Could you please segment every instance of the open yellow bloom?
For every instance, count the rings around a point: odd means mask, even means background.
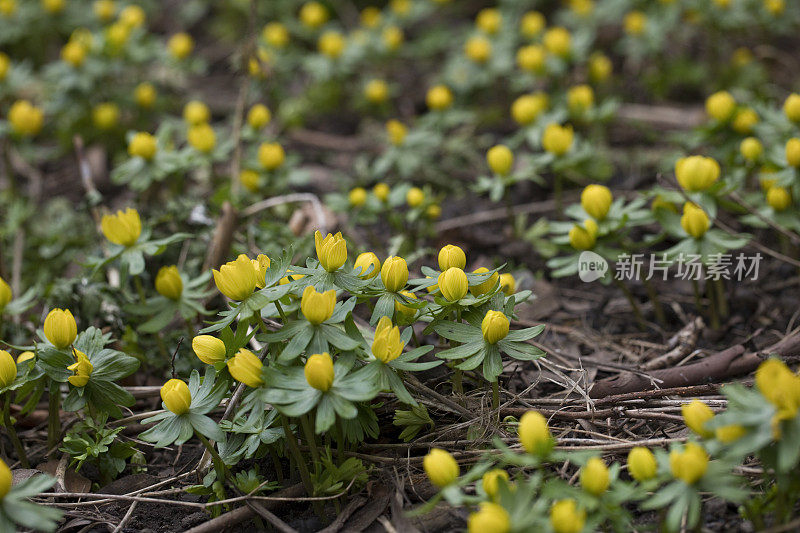
[[[255,269],[250,259],[245,254],[240,254],[235,261],[231,261],[221,266],[219,270],[214,269],[213,272],[214,281],[219,291],[230,299],[240,301],[245,299],[252,294],[256,287],[258,282],[258,277]]]
[[[301,312],[312,325],[317,325],[327,320],[332,316],[336,302],[336,295],[334,290],[329,290],[325,292],[317,292],[315,288],[309,285],[304,289],[301,300]]]
[[[450,453],[445,450],[433,447],[423,459],[423,467],[430,481],[437,487],[442,488],[454,482],[459,477],[459,467],[456,461]]]
[[[481,328],[484,339],[491,344],[494,344],[506,337],[509,333],[510,323],[505,314],[499,311],[489,310],[484,317],[481,324]]]
[[[323,392],[329,391],[333,384],[334,378],[334,367],[332,359],[328,353],[324,353],[311,355],[306,362],[304,368],[304,373],[306,380],[310,386]]]
[[[158,293],[167,298],[173,300],[179,300],[181,296],[183,288],[182,279],[176,265],[171,266],[165,266],[160,268],[156,276],[155,283],[155,287]]]
[[[400,332],[398,326],[393,326],[389,317],[383,316],[379,321],[376,328],[374,339],[372,345],[372,353],[376,358],[384,363],[387,363],[397,358],[403,352],[404,344],[400,339]]]
[[[225,360],[226,352],[226,347],[223,341],[216,337],[209,335],[198,335],[193,338],[192,343],[192,348],[197,357],[204,363],[209,364],[214,364]]]
[[[439,275],[437,283],[441,293],[448,301],[453,302],[457,301],[464,297],[468,291],[468,280],[466,275],[463,270],[459,268],[451,267]]]
[[[187,384],[183,380],[173,378],[167,381],[160,390],[160,395],[165,406],[168,410],[177,415],[182,415],[189,411],[192,398]]]
[[[124,211],[120,210],[113,214],[105,214],[101,220],[101,231],[108,240],[113,243],[128,247],[136,243],[141,233],[141,221],[138,212],[134,209],[128,208]]]
[[[10,353],[7,351],[0,349],[0,388],[4,388],[12,384],[16,378],[17,374],[17,368],[16,363]]]
[[[317,256],[321,266],[328,272],[333,272],[339,269],[347,261],[347,244],[341,233],[332,234],[328,234],[323,238],[322,234],[317,230],[314,235],[315,239],[315,245]]]
[[[265,279],[268,268],[269,269],[271,262],[268,256],[264,254],[259,254],[256,259],[251,260],[252,265],[256,272],[257,279],[256,280],[256,287],[264,289],[266,280]]]
[[[77,361],[73,364],[68,366],[67,369],[74,372],[74,375],[68,377],[69,383],[76,387],[84,387],[88,382],[93,371],[93,366],[86,355],[86,354],[78,350],[74,350],[74,355]]]
[[[70,311],[56,308],[49,312],[44,322],[43,328],[45,336],[52,345],[59,349],[64,349],[71,345],[74,341],[77,335],[77,327],[75,319]]]
[[[234,357],[227,361],[227,367],[232,377],[238,381],[252,388],[257,388],[264,384],[261,375],[263,364],[259,358],[249,350],[241,348]]]

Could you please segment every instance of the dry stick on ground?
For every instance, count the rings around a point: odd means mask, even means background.
[[[233,239],[233,235],[237,224],[237,213],[231,203],[226,201],[222,207],[222,213],[219,219],[203,265],[203,271],[206,271],[221,264],[227,254]]]
[[[670,341],[674,339],[677,341],[673,349],[662,355],[644,363],[641,368],[645,370],[652,370],[664,368],[679,361],[692,352],[697,343],[700,333],[704,329],[704,324],[702,318],[698,316],[678,332]],[[672,342],[667,343],[672,345]]]
[[[318,228],[321,233],[326,234],[328,223],[323,206],[318,197],[311,193],[293,193],[266,199],[255,203],[243,210],[242,215],[244,217],[252,216],[266,209],[287,203],[302,202],[309,202],[313,208]]]
[[[767,217],[763,215],[745,201],[737,192],[731,192],[727,194],[731,199],[768,226],[785,236],[794,244],[800,244],[800,235],[775,222]]]

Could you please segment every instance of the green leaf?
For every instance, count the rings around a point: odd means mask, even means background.
[[[195,413],[188,413],[186,416],[195,430],[206,437],[215,441],[222,441],[225,439],[225,435],[216,422],[204,415]]]
[[[461,323],[451,322],[441,322],[434,327],[437,334],[449,340],[466,343],[472,341],[482,338],[481,330],[469,325]]]

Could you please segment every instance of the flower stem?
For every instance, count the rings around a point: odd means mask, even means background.
[[[205,447],[211,456],[214,464],[217,475],[217,479],[221,482],[224,482],[226,475],[226,468],[224,462],[216,450],[214,446],[207,438],[197,431],[195,429],[195,434]]]
[[[666,316],[657,292],[650,280],[645,279],[644,283],[648,296],[652,302],[653,308],[657,322],[662,326],[666,325]]]
[[[60,439],[61,428],[60,421],[60,410],[61,398],[60,383],[54,380],[50,380],[49,387],[49,406],[48,429],[48,450],[53,450],[57,445]]]
[[[29,463],[23,446],[11,421],[10,413],[11,397],[10,391],[4,395],[2,417],[3,415],[3,423],[16,452],[20,463],[23,468],[29,468]]]
[[[315,467],[315,471],[319,468],[320,462],[320,455],[317,446],[316,438],[310,423],[308,413],[300,417],[301,426]]]
[[[275,300],[275,304],[284,325],[287,323],[287,318],[279,300]]]
[[[289,425],[287,416],[281,416],[285,436],[290,452],[294,457],[303,483],[306,489],[308,496],[314,496],[314,489],[310,474],[307,467],[304,459],[300,450],[298,442]],[[319,501],[314,501],[314,508],[316,513],[321,517],[324,515],[323,510]]]

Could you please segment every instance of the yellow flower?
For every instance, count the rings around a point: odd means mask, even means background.
[[[98,129],[105,130],[113,129],[118,123],[120,113],[117,105],[113,103],[101,103],[94,107],[92,111],[92,119],[94,124]]]
[[[388,292],[397,292],[404,288],[409,278],[409,273],[406,261],[402,257],[392,256],[385,260],[381,268],[381,281]]]
[[[26,361],[31,360],[35,358],[35,353],[30,351],[24,351],[19,354],[16,360],[16,364],[20,364]]]
[[[542,414],[536,411],[530,410],[523,414],[519,421],[518,430],[518,435],[520,443],[525,451],[529,454],[543,456],[548,454],[552,448],[554,443],[546,420]]]
[[[195,126],[190,127],[187,133],[187,140],[190,146],[202,153],[210,153],[216,145],[216,137],[213,128],[208,124],[203,123]]]
[[[452,267],[464,269],[466,265],[466,256],[464,252],[460,247],[450,244],[448,244],[441,248],[438,254],[438,263],[440,271],[444,271]]]
[[[9,284],[0,276],[0,312],[10,303],[13,297],[13,293],[11,288]]]
[[[732,424],[717,428],[715,431],[715,435],[716,439],[725,444],[733,442],[744,436],[747,432],[745,428],[738,424]]]
[[[573,143],[574,135],[573,129],[571,125],[561,126],[556,123],[551,123],[545,128],[542,139],[542,146],[548,152],[558,156],[565,155],[571,148]]]
[[[388,50],[393,51],[397,50],[402,44],[404,40],[404,34],[401,28],[393,25],[385,28],[382,33],[382,39],[384,44]]]
[[[386,82],[380,79],[372,79],[364,86],[364,97],[370,102],[374,104],[379,104],[384,102],[387,100],[389,93],[389,88]]]
[[[380,23],[382,18],[381,11],[377,8],[373,6],[370,6],[363,9],[360,14],[360,21],[361,25],[367,28],[373,28],[377,27]]]
[[[590,86],[584,84],[571,87],[567,93],[567,104],[571,113],[578,115],[584,113],[594,106],[594,92]]]
[[[476,26],[482,31],[488,34],[494,34],[498,32],[502,25],[502,16],[498,10],[494,8],[484,8],[476,15]]]
[[[580,483],[583,489],[591,494],[598,496],[605,492],[610,484],[609,473],[607,466],[599,457],[591,457],[588,461],[580,470]]]
[[[241,348],[234,357],[227,361],[227,366],[230,373],[233,378],[249,387],[254,388],[261,387],[264,383],[261,375],[263,364],[257,356],[245,348]]]
[[[747,161],[756,162],[760,159],[763,153],[763,145],[756,137],[746,137],[740,144],[740,152]]]
[[[738,111],[735,115],[732,124],[732,128],[737,132],[741,134],[748,134],[752,132],[753,128],[759,121],[759,117],[755,110],[749,108],[745,108]]]
[[[504,470],[498,468],[487,471],[482,478],[482,485],[484,492],[495,502],[499,494],[499,488],[501,483],[509,484],[509,474]]]
[[[624,21],[624,28],[626,33],[633,36],[638,36],[643,34],[647,27],[647,17],[642,11],[635,10],[626,14]]]
[[[288,44],[290,37],[287,28],[282,24],[278,22],[273,22],[266,24],[262,31],[262,38],[271,46],[278,48],[283,48]]]
[[[134,93],[134,98],[138,106],[145,108],[150,108],[154,105],[157,95],[156,89],[151,83],[143,82],[136,87]]]
[[[314,29],[318,28],[327,22],[329,15],[327,10],[323,5],[315,1],[304,3],[301,9],[299,15],[302,24],[309,28]]]
[[[197,357],[205,364],[213,364],[224,361],[226,356],[226,347],[223,341],[216,337],[209,335],[198,335],[193,338],[192,343],[192,348]]]
[[[508,336],[510,323],[505,314],[499,311],[489,310],[483,319],[481,324],[481,328],[484,339],[490,344],[494,344]]]
[[[128,207],[125,211],[120,210],[113,214],[105,214],[101,220],[101,230],[105,237],[112,243],[128,247],[136,243],[140,236],[141,232],[141,220],[137,210]]]
[[[533,123],[536,119],[548,106],[549,99],[545,93],[538,92],[520,96],[512,103],[511,112],[512,117],[519,125],[527,125]]]
[[[601,52],[595,52],[590,57],[588,66],[590,79],[597,83],[605,82],[610,76],[613,69],[613,65],[610,59],[606,55]]]
[[[428,90],[426,97],[426,105],[432,110],[443,110],[449,108],[453,102],[453,95],[450,89],[444,85],[436,85]]]
[[[260,178],[259,173],[255,171],[250,169],[244,169],[240,172],[239,179],[243,186],[249,191],[254,193],[258,191],[260,186]]]
[[[792,203],[792,197],[790,192],[787,188],[779,186],[773,186],[768,189],[766,197],[767,203],[773,210],[778,212],[786,210]]]
[[[498,282],[499,278],[499,274],[495,271],[484,281],[476,285],[471,286],[469,290],[474,296],[483,296],[493,289]],[[472,272],[476,274],[481,274],[489,272],[489,269],[485,267],[480,267]]]
[[[432,484],[440,488],[447,486],[454,482],[459,477],[459,467],[456,461],[450,453],[445,450],[433,447],[423,459],[423,467]]]
[[[71,40],[64,45],[61,50],[61,56],[62,60],[76,68],[80,67],[84,63],[88,51],[82,43]]]
[[[202,101],[196,100],[192,100],[185,105],[183,111],[183,118],[189,125],[193,126],[209,122],[210,117],[210,110]]]
[[[479,510],[470,514],[468,518],[468,533],[508,533],[511,528],[511,523],[509,514],[503,507],[495,503],[489,502],[481,502]]]
[[[0,501],[7,495],[10,490],[12,486],[13,475],[10,469],[6,463],[0,458]]]
[[[575,249],[580,251],[592,249],[596,245],[597,225],[593,219],[585,219],[583,226],[576,224],[571,228],[568,235],[570,245]]]
[[[182,279],[176,265],[171,266],[164,266],[160,268],[156,276],[155,283],[155,287],[158,293],[167,298],[173,300],[179,300],[182,294],[183,286]]]
[[[398,15],[404,15],[408,14],[411,8],[411,0],[390,0],[390,8],[392,12]]]
[[[718,180],[720,173],[720,167],[718,162],[713,158],[696,155],[678,159],[675,165],[675,172],[677,180],[683,189],[689,192],[694,192],[707,190]]]
[[[336,295],[334,290],[329,290],[325,292],[317,292],[313,286],[307,286],[303,292],[301,300],[301,311],[310,324],[317,325],[327,320],[332,316],[336,302]]]
[[[520,21],[520,32],[524,37],[531,38],[540,34],[546,25],[546,20],[543,14],[537,11],[527,11],[522,17]]]
[[[16,378],[17,374],[17,368],[16,363],[10,353],[7,351],[0,349],[0,388],[4,388],[12,384]]]
[[[365,204],[367,199],[367,191],[362,187],[356,187],[351,189],[348,195],[348,200],[350,205],[354,207],[359,207]]]
[[[249,109],[247,116],[247,122],[250,127],[257,130],[261,129],[269,123],[271,119],[271,114],[268,108],[262,104],[255,104]]]
[[[64,9],[65,5],[65,0],[41,0],[42,5],[45,10],[49,13],[54,14],[60,13]]]
[[[385,183],[380,182],[375,185],[372,190],[373,193],[380,201],[385,202],[387,201],[390,191],[390,187]]]
[[[785,148],[785,156],[788,164],[793,167],[800,167],[800,138],[792,138],[787,141]]]
[[[441,293],[448,301],[455,302],[464,297],[468,291],[468,280],[466,275],[463,270],[459,268],[451,267],[440,274],[437,280],[437,283]]]
[[[17,8],[16,0],[0,0],[0,14],[6,17],[10,17],[12,15],[16,12]]]
[[[377,325],[372,346],[372,353],[376,358],[384,363],[388,363],[401,355],[405,343],[400,340],[400,332],[398,326],[393,326],[390,318],[386,316],[382,316]]]
[[[315,231],[315,244],[317,256],[321,266],[328,272],[333,272],[339,269],[347,260],[347,245],[340,231],[335,234],[328,234],[323,238],[321,232]]]
[[[221,266],[219,270],[214,269],[213,272],[214,281],[219,291],[230,299],[239,301],[244,300],[252,294],[258,282],[258,277],[251,261],[246,255],[240,254],[235,261],[231,261]]]
[[[571,52],[571,36],[568,30],[562,27],[554,27],[546,31],[543,38],[544,45],[548,52],[561,57],[568,56]]]
[[[775,15],[779,15],[783,13],[785,9],[785,4],[784,0],[764,0],[764,6],[771,14]]]
[[[256,273],[256,286],[261,289],[265,288],[266,281],[265,279],[267,271],[271,264],[271,262],[268,256],[264,254],[259,254],[256,259],[250,260]]]
[[[127,27],[132,28],[140,27],[144,24],[146,17],[144,10],[139,5],[129,5],[120,12],[119,21]]]
[[[612,194],[609,188],[602,185],[592,184],[584,188],[581,195],[581,205],[588,214],[597,220],[601,220],[605,219],[613,200]]]
[[[681,452],[676,449],[670,452],[669,459],[671,472],[674,477],[681,480],[690,485],[696,483],[706,472],[708,465],[708,454],[702,447],[695,443],[689,441]]]
[[[705,235],[710,226],[710,219],[703,209],[691,202],[685,202],[683,209],[683,214],[681,218],[681,226],[687,234],[698,240]]]
[[[4,53],[0,51],[0,81],[3,81],[6,77],[10,68],[11,64],[10,58]]]
[[[594,4],[592,0],[570,0],[569,2],[570,10],[574,12],[576,15],[584,17],[588,15],[592,12],[594,8]]]
[[[579,533],[583,530],[586,516],[586,511],[578,509],[576,501],[572,499],[565,499],[554,502],[550,511],[550,523],[555,533]]]
[[[643,482],[655,477],[657,472],[657,464],[654,454],[647,448],[638,446],[631,449],[627,458],[628,470],[630,474],[636,481]]]
[[[93,5],[93,11],[95,15],[99,20],[103,22],[107,22],[111,20],[114,16],[116,8],[114,0],[96,0]]]
[[[45,336],[52,345],[59,349],[65,349],[73,343],[77,335],[77,327],[75,319],[70,311],[56,308],[49,312],[44,321],[43,328]]]
[[[435,203],[430,205],[426,207],[425,213],[426,217],[431,220],[437,220],[441,215],[441,206]]]
[[[464,46],[464,53],[469,59],[476,63],[485,63],[491,56],[492,49],[491,42],[486,38],[482,36],[473,36],[467,40]]]
[[[283,147],[277,143],[262,143],[258,149],[258,159],[264,169],[269,170],[274,170],[283,165],[285,158],[285,153]]]
[[[173,378],[167,381],[160,390],[160,395],[166,409],[179,416],[188,412],[192,400],[188,385],[182,380]]]
[[[395,300],[394,308],[397,322],[406,325],[410,324],[416,316],[417,310],[414,308],[404,304],[399,301]],[[409,299],[418,300],[417,296],[409,291],[400,291],[399,293]]]
[[[499,283],[500,282],[500,290],[507,296],[510,296],[515,293],[516,283],[515,279],[511,273],[504,273],[500,275]]]
[[[333,59],[339,58],[344,50],[346,43],[344,36],[337,31],[327,31],[319,37],[318,44],[318,50],[323,54]]]
[[[358,276],[363,279],[371,279],[377,276],[381,270],[381,264],[376,254],[372,252],[364,252],[357,257],[353,267],[361,269]]]
[[[402,145],[407,134],[407,129],[405,125],[397,120],[393,119],[386,122],[386,131],[390,141],[393,145],[398,146]],[[387,195],[388,197],[388,185],[387,187]],[[385,201],[385,197],[380,199]]]
[[[783,111],[788,120],[795,122],[800,122],[800,94],[796,93],[791,93],[786,99],[783,106]]]
[[[755,374],[755,382],[759,392],[777,409],[772,421],[774,436],[777,440],[781,434],[780,425],[781,421],[794,418],[800,407],[800,378],[789,369],[784,362],[776,358],[769,358],[760,364]]]
[[[705,425],[714,417],[714,413],[706,403],[696,399],[688,403],[681,406],[682,415],[686,426],[698,435],[704,438],[709,438],[713,435],[713,431],[705,429]]]
[[[73,375],[68,377],[69,383],[76,387],[84,387],[88,382],[93,371],[93,366],[86,356],[86,354],[78,350],[74,350],[76,361],[74,364],[68,366],[67,369],[75,373]]]
[[[517,52],[516,57],[516,62],[518,67],[523,70],[534,73],[539,73],[543,72],[546,64],[546,51],[542,46],[533,44],[521,47]]]
[[[323,392],[329,391],[333,384],[334,378],[334,366],[331,356],[326,352],[312,355],[307,359],[304,368],[304,373],[307,383],[312,387]]]
[[[8,120],[13,130],[17,135],[25,137],[32,137],[41,131],[44,120],[44,114],[41,108],[35,106],[26,100],[18,100],[9,108],[8,115]]]
[[[736,102],[732,95],[726,91],[719,91],[709,96],[706,100],[705,105],[706,113],[711,117],[720,122],[726,121],[731,118],[736,107]]]
[[[108,26],[105,31],[105,39],[109,49],[112,54],[118,54],[126,43],[130,36],[131,29],[127,26],[118,22]]]
[[[152,135],[145,132],[137,132],[131,139],[128,146],[128,152],[131,157],[140,157],[145,160],[149,161],[154,157],[157,151],[157,139]]]
[[[420,188],[416,187],[411,187],[408,191],[406,195],[406,201],[410,208],[414,208],[419,207],[424,202],[425,198],[425,193]]]
[[[503,176],[508,175],[513,166],[514,158],[512,151],[506,145],[496,145],[489,149],[486,155],[487,162],[492,171],[497,174]]]

